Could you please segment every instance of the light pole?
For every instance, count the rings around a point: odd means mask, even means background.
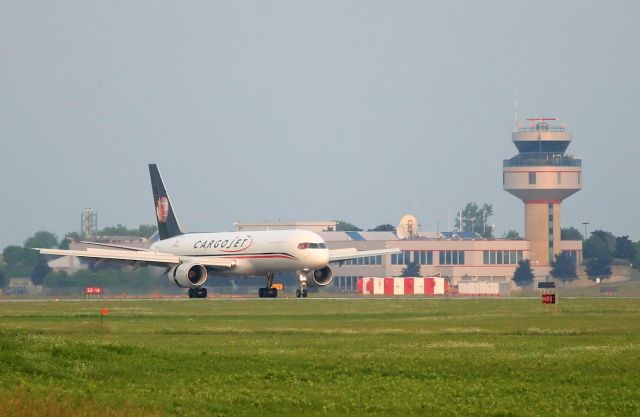
[[[584,240],[588,239],[587,238],[587,225],[591,224],[588,222],[582,222],[582,223],[584,226]]]

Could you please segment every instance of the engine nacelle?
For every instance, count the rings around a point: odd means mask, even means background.
[[[168,274],[169,279],[182,288],[197,288],[202,286],[205,282],[208,276],[207,270],[203,265],[192,263],[183,263],[171,268]]]
[[[333,279],[333,273],[332,269],[328,266],[321,269],[315,270],[310,274],[310,279],[308,283],[309,286],[319,286],[321,287],[329,285]]]

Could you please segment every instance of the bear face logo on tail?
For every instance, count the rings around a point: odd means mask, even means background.
[[[156,204],[156,212],[157,218],[159,223],[165,223],[168,217],[169,211],[169,199],[165,196],[160,196]]]

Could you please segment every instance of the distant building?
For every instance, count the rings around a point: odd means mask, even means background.
[[[37,294],[42,292],[42,286],[34,286],[30,278],[26,277],[27,278],[11,278],[7,287],[4,294],[11,295]]]
[[[109,244],[144,249],[149,248],[153,242],[153,240],[136,236],[95,236],[94,238],[81,242],[71,242],[69,248],[73,250],[84,250],[89,247],[100,248],[100,245],[93,245],[90,243]]]
[[[337,222],[333,221],[316,221],[312,222],[296,221],[290,221],[286,222],[282,221],[276,222],[266,222],[244,223],[235,223],[236,229],[238,231],[253,231],[276,230],[301,229],[308,230],[314,232],[335,231],[336,229]]]
[[[320,233],[330,249],[354,247],[360,250],[369,250],[387,248],[398,248],[403,252],[394,255],[367,257],[345,262],[334,268],[335,283],[341,289],[354,291],[358,276],[386,277],[399,276],[408,263],[417,263],[420,267],[420,275],[425,276],[441,276],[450,278],[450,282],[454,285],[461,281],[503,281],[510,282],[517,266],[518,261],[529,258],[531,249],[529,240],[462,238],[455,233],[438,233],[440,237],[426,238],[419,236],[413,239],[400,239],[390,232],[328,232]],[[570,253],[579,263],[582,259],[582,241],[560,241],[560,249]],[[533,268],[538,279],[545,279],[549,273],[549,266],[542,268]],[[432,236],[437,233],[425,233]]]

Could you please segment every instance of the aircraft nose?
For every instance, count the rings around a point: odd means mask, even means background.
[[[329,261],[329,252],[326,248],[319,253],[318,260],[321,267],[328,265]]]

